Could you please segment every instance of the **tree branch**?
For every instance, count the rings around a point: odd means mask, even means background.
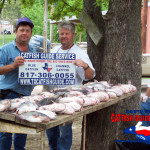
[[[4,4],[5,0],[2,0],[2,2],[0,10],[0,15],[1,13],[3,8],[2,8]]]
[[[69,5],[69,4],[64,1],[63,2],[70,7],[73,7]],[[79,12],[82,12],[78,10],[79,9],[73,8]]]

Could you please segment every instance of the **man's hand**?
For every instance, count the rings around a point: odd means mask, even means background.
[[[5,65],[0,68],[0,75],[6,74],[7,73],[15,69],[16,67],[17,69],[20,65],[24,65],[24,58],[20,56],[19,56],[17,57],[16,57],[14,62],[12,63],[14,64]]]
[[[74,65],[78,66],[79,67],[83,67],[84,69],[88,67],[88,64],[87,64],[83,61],[81,59],[77,59],[74,61]]]
[[[145,96],[141,96],[141,100],[142,102],[146,102],[148,100],[148,96],[144,95]]]
[[[16,56],[14,63],[13,64],[14,68],[16,68],[20,66],[20,65],[24,65],[24,58],[20,56],[18,56],[17,58]]]
[[[79,67],[83,67],[84,71],[84,75],[86,79],[93,79],[94,71],[89,67],[87,63],[86,63],[80,59],[76,59],[74,62],[74,66],[75,65]]]
[[[20,65],[24,65],[24,58],[20,56],[19,56],[17,57],[16,57],[14,62],[12,63],[14,64],[5,65],[0,68],[0,75],[6,74],[7,73],[15,69],[16,67],[17,69]]]

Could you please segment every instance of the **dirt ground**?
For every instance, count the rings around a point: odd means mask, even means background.
[[[73,141],[72,146],[70,150],[80,150],[81,142],[81,138],[82,122],[82,117],[80,117],[74,120],[72,128],[73,132]],[[37,133],[39,134],[28,134],[25,148],[27,150],[41,150],[41,133]],[[42,92],[42,86],[36,86],[32,92],[32,94],[36,94]],[[46,134],[45,135],[45,149],[43,150],[50,150],[49,145],[48,147],[48,142]],[[13,145],[12,146],[11,150],[14,150]]]
[[[73,131],[73,143],[71,149],[72,150],[80,150],[81,140],[81,133],[82,121],[82,117],[80,117],[76,119],[73,123],[72,129]],[[41,139],[41,135],[40,133],[38,134],[28,135],[26,143],[26,145],[25,149],[28,150],[42,150],[40,149]],[[46,135],[45,137],[45,149],[43,150],[50,150],[49,146],[48,145],[48,141]]]

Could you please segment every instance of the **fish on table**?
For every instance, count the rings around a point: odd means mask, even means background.
[[[88,106],[96,105],[100,103],[100,100],[96,98],[88,96],[82,95],[83,96],[79,96],[84,99],[84,102],[83,107]]]
[[[96,105],[103,101],[105,102],[112,98],[116,98],[117,96],[121,96],[124,94],[135,91],[137,90],[135,86],[134,87],[131,83],[125,84],[109,84],[109,82],[105,81],[93,81],[95,82],[91,82],[84,85],[70,85],[64,88],[56,88],[50,91],[48,91],[42,92],[36,95],[26,96],[25,96],[18,98],[0,101],[0,111],[7,111],[12,113],[12,112],[16,110],[16,115],[18,119],[21,119],[26,120],[32,122],[38,122],[49,121],[53,119],[56,119],[57,114],[55,113],[72,115],[76,111],[81,111],[83,107],[88,106]]]
[[[2,112],[6,110],[8,110],[9,106],[10,108],[11,103],[10,99],[4,99],[6,100],[1,100],[0,103],[0,112]]]
[[[103,101],[107,101],[111,98],[109,96],[106,92],[100,91],[97,92],[88,94],[87,96],[89,97],[93,97],[97,99],[98,100]]]
[[[79,95],[81,95],[81,93],[87,95],[89,93],[93,92],[93,89],[86,87],[88,86],[80,85],[72,85],[68,86],[71,88],[71,91],[69,91],[70,93],[75,91],[77,92],[73,94]],[[80,93],[78,94],[78,92],[82,92]]]
[[[45,91],[38,94],[38,95],[46,97],[50,97],[54,96],[54,93]]]
[[[85,104],[84,103],[84,99],[77,96],[72,96],[74,97],[64,97],[57,100],[58,103],[64,103],[75,102],[81,105]]]
[[[70,106],[74,109],[75,113],[77,111],[81,111],[82,110],[82,106],[79,104],[75,102],[71,102],[67,103],[63,103],[68,105]]]
[[[48,110],[58,113],[56,112],[60,112],[64,111],[66,106],[62,103],[54,103],[49,105],[44,105],[40,107],[39,106],[39,110]]]
[[[22,104],[19,100],[18,102],[11,102],[11,104],[9,108],[7,109],[11,112],[15,112],[18,107]]]
[[[68,87],[62,88],[56,88],[52,90],[50,91],[55,94],[59,92],[68,92],[72,91],[71,87],[69,85]]]
[[[114,86],[114,87],[107,89],[104,90],[107,92],[112,92],[116,93],[117,96],[122,96],[124,93],[122,89],[120,87]]]
[[[58,113],[65,114],[71,115],[75,113],[74,107],[73,109],[68,103],[63,104],[66,106],[64,111]]]
[[[52,120],[53,120],[57,117],[56,113],[49,110],[36,110],[34,111],[42,113],[46,115]]]
[[[69,93],[76,96],[83,95],[84,93],[80,91],[70,91]]]
[[[36,104],[28,101],[23,103],[17,108],[16,113],[16,114],[20,115],[20,114],[31,111],[37,110],[39,108],[37,104]]]
[[[114,99],[117,98],[117,94],[115,92],[111,91],[107,91],[105,92],[109,95],[110,99]]]
[[[40,106],[47,105],[54,103],[61,95],[59,94],[57,94],[51,97],[48,97],[44,98],[38,102],[39,107]]]
[[[31,112],[27,112],[17,115],[16,113],[15,117],[19,120],[26,120],[26,121],[38,123],[43,122],[48,122],[52,119],[51,118],[43,113],[35,111],[29,111]]]

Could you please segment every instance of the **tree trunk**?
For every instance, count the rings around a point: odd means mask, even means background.
[[[4,8],[2,8],[5,2],[5,0],[2,0],[1,3],[0,14],[1,16],[2,9]]]
[[[105,19],[103,20],[100,7],[94,7],[95,0],[84,0],[84,6],[88,14],[93,20],[103,34],[103,41],[99,47],[95,46],[88,34],[87,37],[88,47],[87,51],[97,73],[96,78],[98,81],[102,80],[109,81],[114,84],[121,83],[127,84],[130,79],[132,84],[136,86],[139,93],[116,104],[106,108],[87,115],[86,125],[86,137],[85,150],[115,150],[115,139],[122,140],[128,140],[126,135],[123,134],[124,128],[127,128],[131,126],[135,126],[137,122],[133,121],[134,122],[111,122],[111,114],[126,114],[126,110],[140,110],[139,106],[141,87],[141,0],[110,0],[108,12]]]

